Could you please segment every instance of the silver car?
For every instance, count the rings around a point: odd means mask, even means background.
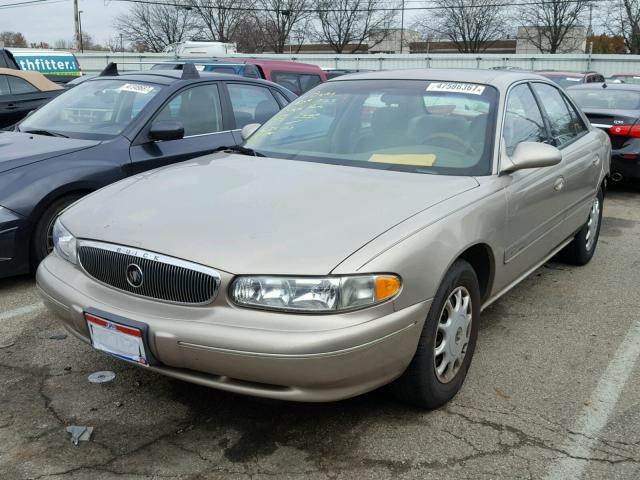
[[[593,128],[568,96],[551,82],[532,73],[499,71],[415,70],[378,72],[339,77],[302,96],[262,126],[244,127],[245,146],[131,177],[88,196],[66,210],[54,224],[55,250],[39,267],[37,281],[45,301],[75,336],[104,352],[171,377],[244,394],[298,401],[330,401],[354,396],[392,382],[392,389],[404,400],[428,409],[449,401],[463,385],[476,345],[480,312],[558,252],[572,264],[585,265],[595,253],[611,152],[607,135]]]

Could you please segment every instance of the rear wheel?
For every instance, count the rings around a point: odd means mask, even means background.
[[[52,234],[54,222],[62,210],[83,196],[79,194],[73,194],[62,197],[56,200],[44,211],[34,230],[32,238],[32,249],[31,264],[34,271],[42,260],[53,250],[53,239]]]
[[[449,270],[438,290],[426,319],[414,358],[402,376],[392,384],[392,389],[399,399],[424,408],[433,409],[443,405],[453,398],[460,389],[464,381],[474,353],[477,336],[480,311],[480,292],[478,280],[475,272],[469,263],[463,260],[457,260]]]
[[[586,265],[594,255],[599,236],[602,217],[603,201],[604,201],[602,189],[600,189],[596,197],[593,201],[585,224],[577,234],[572,241],[562,252],[562,258],[569,263],[576,265]]]

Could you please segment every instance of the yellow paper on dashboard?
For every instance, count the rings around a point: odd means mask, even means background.
[[[378,163],[382,163],[417,166],[433,166],[437,157],[433,154],[373,154],[368,161]]]

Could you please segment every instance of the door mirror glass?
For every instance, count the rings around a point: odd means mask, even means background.
[[[151,126],[149,133],[149,135],[152,139],[165,141],[181,139],[184,137],[184,127],[182,123],[178,121],[156,121]]]
[[[244,126],[241,130],[241,136],[244,141],[245,141],[262,125],[258,123],[252,123]]]
[[[521,142],[516,147],[513,153],[510,157],[503,156],[503,164],[501,170],[502,173],[509,173],[517,170],[535,168],[547,167],[559,164],[562,159],[562,154],[556,147],[547,144],[535,142]]]

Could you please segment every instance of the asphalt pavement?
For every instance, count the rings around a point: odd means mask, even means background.
[[[436,411],[420,411],[398,402],[384,389],[346,401],[324,404],[301,404],[262,400],[222,392],[166,378],[98,353],[68,334],[40,302],[32,277],[0,280],[0,479],[328,479],[617,479],[640,479],[640,390],[638,357],[640,353],[640,194],[618,186],[606,198],[600,242],[594,260],[586,267],[573,267],[553,261],[543,267],[483,313],[475,358],[462,391],[448,406]],[[92,440],[73,446],[65,429],[70,425],[94,427]],[[86,376],[100,370],[114,370],[116,379],[107,384],[91,384]]]

